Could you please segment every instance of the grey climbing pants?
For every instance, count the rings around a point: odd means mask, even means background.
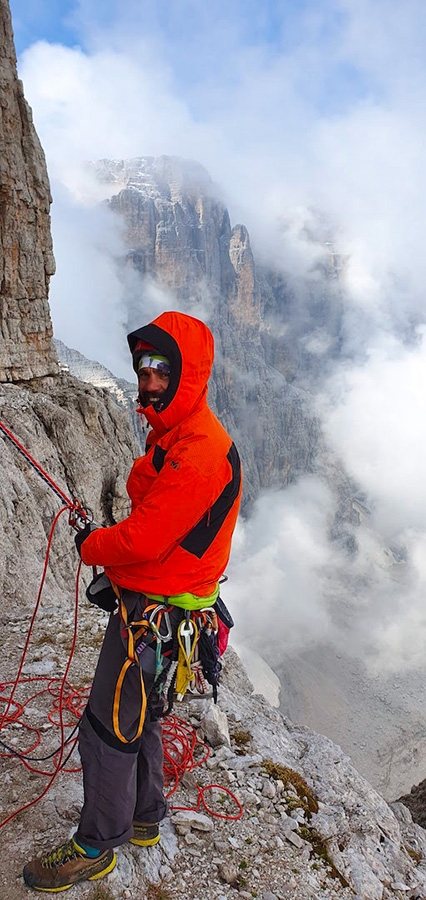
[[[141,688],[139,667],[136,663],[127,670],[122,686],[120,701],[119,722],[120,731],[129,743],[122,743],[113,730],[113,706],[116,684],[126,658],[126,643],[119,614],[112,614],[104,638],[87,706],[80,723],[79,734],[79,749],[83,770],[84,803],[76,838],[89,846],[102,850],[120,845],[133,837],[132,821],[155,824],[166,816],[167,806],[163,793],[163,747],[160,721],[154,721],[149,702],[141,737],[131,743],[132,738],[137,732],[141,709]],[[154,683],[155,671],[152,658],[155,652],[149,647],[141,656],[146,668],[143,672],[146,695],[150,695]],[[136,607],[130,611],[136,621],[143,611],[144,596],[125,590],[122,595],[127,607],[136,601]]]

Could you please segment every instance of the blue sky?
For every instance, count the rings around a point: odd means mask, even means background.
[[[184,23],[183,34],[204,35],[210,38],[216,27],[225,21],[229,32],[241,42],[251,44],[266,43],[273,47],[280,47],[298,42],[301,38],[307,14],[320,11],[319,3],[290,1],[285,3],[267,0],[260,4],[255,0],[248,0],[243,4],[235,0],[226,4],[218,0],[210,4],[193,3],[186,0],[177,3],[172,0],[159,0],[155,4],[147,2],[95,2],[89,0],[83,4],[70,0],[13,0],[11,8],[15,26],[15,41],[18,54],[34,40],[44,38],[65,43],[71,46],[85,41],[84,29],[91,23],[101,22],[104,30],[114,29],[119,21],[124,28],[129,26],[152,33],[157,32],[172,38],[178,44],[177,36]],[[329,7],[329,28],[340,14]],[[326,26],[324,22],[322,28],[324,33]],[[291,41],[287,38],[291,30]]]
[[[140,45],[143,40],[152,41],[168,61],[176,85],[191,92],[195,86],[229,72],[230,78],[243,50],[271,63],[282,55],[304,47],[314,57],[321,49],[321,67],[316,66],[314,77],[310,78],[308,69],[305,89],[310,90],[324,109],[340,108],[365,94],[369,85],[362,66],[350,59],[339,59],[336,49],[350,17],[344,2],[303,2],[271,0],[259,4],[258,0],[204,3],[187,0],[160,0],[156,3],[131,0],[98,3],[93,0],[77,3],[66,0],[12,0],[11,5],[18,56],[36,41],[42,40],[89,52],[107,43],[118,50],[126,42]],[[370,72],[370,90],[374,90],[374,78]]]
[[[78,42],[73,28],[67,26],[66,21],[74,8],[74,3],[70,3],[65,0],[28,0],[18,0],[10,4],[12,14],[16,49],[18,55],[29,46],[37,40],[44,40],[72,45]]]

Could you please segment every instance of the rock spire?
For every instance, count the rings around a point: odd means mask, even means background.
[[[49,280],[55,269],[50,230],[50,190],[44,154],[33,125],[31,111],[23,95],[23,87],[17,76],[16,59],[8,0],[0,0],[0,32],[1,46],[0,69],[0,382],[19,382],[58,373],[58,363],[52,339],[52,328],[48,303]]]

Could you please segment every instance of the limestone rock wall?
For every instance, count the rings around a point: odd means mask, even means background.
[[[227,209],[214,198],[214,187],[206,171],[197,163],[170,157],[151,158],[145,157],[132,160],[118,161],[103,160],[95,166],[97,177],[111,187],[110,207],[125,220],[128,251],[127,260],[140,274],[149,275],[171,290],[178,299],[189,304],[205,302],[207,293],[212,293],[214,301],[221,287],[223,262],[222,257],[222,244],[229,242],[231,228]]]
[[[133,460],[140,452],[127,413],[120,409],[108,390],[98,390],[60,371],[53,339],[48,300],[49,279],[54,270],[49,214],[51,199],[45,160],[17,74],[10,12],[7,0],[0,0],[0,268],[0,419],[71,500],[78,499],[91,508],[97,523],[110,524],[124,517],[129,510],[125,484]],[[3,601],[1,614],[5,623],[23,615],[34,601],[42,570],[50,527],[62,503],[0,431],[1,465],[0,478],[0,522],[1,528],[0,585]],[[62,606],[64,592],[71,590],[77,562],[71,531],[65,514],[60,518],[47,575],[48,604]]]
[[[78,499],[91,510],[97,523],[108,525],[125,517],[130,512],[125,485],[134,457],[140,453],[126,412],[121,410],[107,390],[100,390],[65,375],[51,379],[49,383],[34,381],[25,388],[20,385],[6,384],[0,386],[0,417],[24,447],[71,500]],[[34,604],[47,547],[47,539],[55,515],[62,507],[61,501],[7,438],[0,434],[2,464],[0,474],[0,525],[1,535],[0,574],[0,591],[3,599],[1,616],[4,623],[9,622],[11,614],[22,615]],[[60,520],[53,544],[47,579],[47,605],[60,609],[72,593],[78,559],[73,541],[74,531],[68,526],[68,514],[64,513]],[[85,577],[89,577],[90,570],[84,569]]]
[[[52,328],[48,303],[49,280],[55,269],[50,230],[50,191],[44,155],[33,125],[31,111],[24,98],[22,85],[17,77],[15,52],[8,0],[0,0],[0,33],[1,45],[0,68],[0,382],[19,381],[57,373],[58,365],[52,339]]]

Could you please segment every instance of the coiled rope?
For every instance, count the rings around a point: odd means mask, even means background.
[[[164,755],[164,777],[167,799],[176,791],[184,774],[202,766],[207,760],[210,755],[210,748],[198,739],[195,728],[187,722],[175,716],[171,716],[162,722],[162,731]],[[198,811],[201,807],[213,817],[236,821],[243,815],[243,808],[238,798],[226,787],[215,784],[202,785],[197,784],[197,801],[195,806],[188,807],[172,805],[170,810],[175,811],[179,810]],[[206,801],[206,794],[213,791],[219,792],[221,804],[228,797],[237,808],[236,814],[224,813],[212,808]]]

